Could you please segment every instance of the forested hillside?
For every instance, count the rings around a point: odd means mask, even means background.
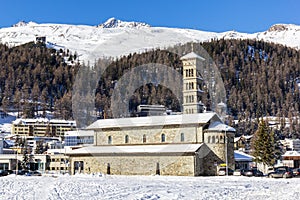
[[[299,87],[297,85],[300,75],[300,52],[294,49],[274,44],[259,41],[243,40],[217,40],[208,42],[194,44],[193,49],[197,53],[202,45],[212,58],[220,72],[227,92],[229,123],[237,128],[239,133],[252,134],[256,129],[256,122],[258,117],[267,116],[288,117],[291,124],[287,129],[282,128],[279,131],[290,137],[299,137],[300,131],[299,121],[300,105]],[[36,45],[31,43],[19,47],[9,48],[0,44],[0,93],[1,106],[4,111],[12,109],[22,112],[25,117],[33,117],[35,110],[54,110],[56,117],[68,119],[72,117],[72,86],[80,64],[70,62],[76,60],[76,54],[72,55],[68,52],[51,50],[42,45]],[[87,82],[99,80],[95,92],[91,97],[95,96],[95,109],[89,108],[100,118],[112,116],[110,107],[112,94],[120,78],[134,67],[150,63],[159,63],[174,68],[180,73],[182,64],[179,56],[191,52],[192,44],[178,45],[171,50],[154,50],[140,54],[135,53],[114,60],[105,71],[101,71],[101,65],[91,66],[80,66],[84,69],[85,79],[80,80],[82,85],[91,84]],[[137,104],[163,104],[168,108],[180,112],[181,106],[171,90],[166,87],[154,83],[142,86],[135,91],[128,103],[129,109],[134,116]],[[207,90],[203,102],[209,106],[210,97]],[[239,120],[238,126],[233,124],[233,119]],[[75,95],[88,95],[83,92]],[[121,97],[113,101],[122,101]],[[280,122],[284,125],[286,121]],[[141,77],[131,77],[136,79]],[[130,87],[130,83],[126,87]]]
[[[56,110],[55,114],[59,117],[70,117],[65,114],[66,110],[61,107],[61,102],[72,90],[73,79],[78,69],[79,65],[73,62],[76,58],[76,55],[72,55],[68,51],[64,52],[63,50],[57,51],[53,49],[48,49],[43,43],[27,43],[27,44],[11,48],[0,44],[0,97],[1,107],[4,112],[11,111],[15,111],[19,113],[19,116],[30,118],[37,116],[37,111],[44,111],[39,114],[45,117],[46,111]]]

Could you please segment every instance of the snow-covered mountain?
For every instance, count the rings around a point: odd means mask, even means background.
[[[106,21],[106,22],[99,25],[96,27],[103,28],[135,28],[150,27],[150,25],[142,22],[126,22],[119,20],[115,18],[111,18]]]
[[[162,48],[191,41],[199,42],[203,41],[207,41],[213,38],[218,39],[222,38],[229,39],[233,38],[238,39],[254,39],[283,44],[295,48],[300,49],[300,26],[289,24],[278,24],[274,25],[267,31],[249,34],[247,33],[240,33],[235,31],[231,31],[219,33],[188,29],[157,27],[152,27],[146,23],[136,22],[124,22],[111,17],[109,20],[97,26],[79,25],[51,24],[39,24],[32,22],[20,22],[11,27],[0,29],[0,42],[10,46],[14,46],[33,41],[40,36],[45,36],[47,44],[51,47],[61,48],[65,48],[78,53],[80,60],[89,61],[93,63],[97,58],[105,56],[111,56],[113,57],[128,54],[132,52],[142,52],[146,50],[159,47]]]

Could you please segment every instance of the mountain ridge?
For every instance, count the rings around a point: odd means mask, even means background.
[[[114,18],[110,18],[105,22],[95,26],[85,25],[54,24],[48,23],[39,24],[34,22],[26,22],[22,21],[11,27],[3,28],[0,29],[0,42],[9,46],[17,46],[31,41],[35,41],[36,37],[41,36],[45,36],[47,42],[59,46],[64,47],[73,52],[77,52],[80,60],[86,62],[93,62],[97,59],[103,57],[117,57],[131,53],[137,52],[139,53],[144,52],[150,49],[163,48],[189,42],[201,42],[208,41],[212,39],[249,39],[262,40],[266,42],[271,42],[288,46],[296,49],[300,49],[300,26],[292,24],[274,24],[266,31],[254,33],[243,33],[235,31],[217,32],[213,32],[198,30],[177,28],[157,27],[153,27],[148,24],[141,22],[125,22]]]

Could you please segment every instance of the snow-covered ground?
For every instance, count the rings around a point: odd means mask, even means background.
[[[40,177],[29,177],[11,175],[4,177],[0,177],[0,199],[12,199],[25,200],[36,199],[40,200],[47,199],[51,200],[68,199],[76,200],[77,199],[84,199],[88,200],[93,199],[156,199],[223,199],[252,199],[298,199],[300,195],[300,178],[284,179],[273,179],[262,177],[236,177],[232,176],[226,177],[193,177],[159,176],[95,176],[83,175],[71,176],[49,177],[44,176]]]

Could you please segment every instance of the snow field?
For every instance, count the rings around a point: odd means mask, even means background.
[[[297,199],[300,195],[300,178],[284,179],[273,179],[262,177],[237,177],[233,176],[225,177],[187,177],[165,176],[97,176],[85,175],[65,176],[51,177],[47,176],[37,177],[30,177],[10,175],[5,177],[0,177],[0,200],[4,199],[11,200],[15,199],[22,200],[37,199],[41,200],[45,199],[49,200],[84,199],[141,199],[169,199],[258,199]]]

